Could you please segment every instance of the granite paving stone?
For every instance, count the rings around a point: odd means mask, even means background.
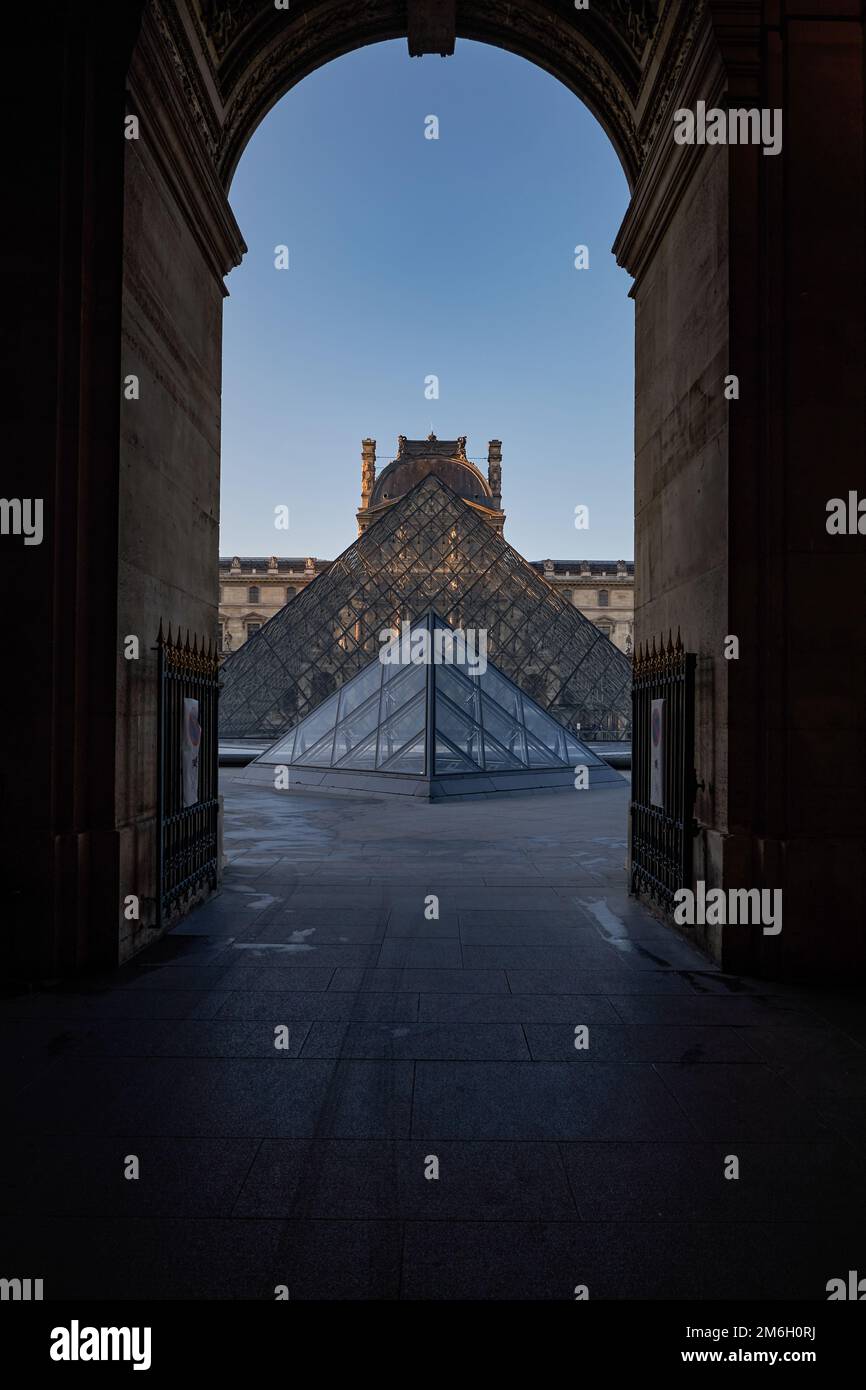
[[[222,891],[121,967],[0,997],[4,1263],[44,1277],[47,1299],[267,1299],[283,1284],[292,1300],[567,1300],[585,1283],[592,1299],[824,1299],[827,1278],[861,1266],[866,1242],[866,1031],[862,992],[743,978],[722,970],[628,892],[625,877],[628,780],[579,798],[566,791],[480,803],[402,803],[395,797],[284,793],[243,783],[227,768],[222,782],[226,860]],[[139,1158],[139,1178],[122,1176],[129,1155]],[[740,1175],[725,1177],[733,1154]]]

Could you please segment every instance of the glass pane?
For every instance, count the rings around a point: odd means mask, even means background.
[[[477,765],[461,755],[442,739],[437,737],[435,747],[435,769],[436,774],[475,772],[479,770]]]
[[[290,763],[292,759],[296,733],[294,727],[288,735],[268,751],[266,761],[276,763]]]
[[[478,691],[473,683],[448,666],[440,666],[435,669],[436,688],[443,693],[468,717],[478,722],[479,717],[479,706]]]
[[[564,732],[561,727],[539,709],[527,700],[524,704],[524,719],[527,730],[535,736],[541,744],[555,754],[560,761],[566,761],[566,752],[564,738]]]
[[[383,668],[378,660],[343,687],[340,693],[339,713],[338,717],[341,721],[358,708],[375,692],[379,689]]]
[[[495,671],[492,666],[488,665],[486,671],[479,677],[482,690],[491,697],[509,714],[516,719],[520,718],[520,704],[518,691]]]
[[[377,694],[365,705],[337,727],[333,756],[335,762],[343,758],[369,735],[376,730],[379,720],[379,699]]]
[[[525,764],[526,758],[523,728],[515,720],[510,718],[486,697],[482,695],[482,721],[485,732],[490,734],[513,756]]]
[[[570,763],[576,759],[585,763],[595,760],[594,756],[573,736],[568,733],[564,733],[564,740],[566,747],[566,754]]]
[[[296,741],[293,758],[294,761],[300,761],[309,749],[321,739],[328,729],[332,729],[336,721],[337,699],[335,695],[299,725],[296,732]]]
[[[387,763],[384,767],[380,766],[380,770],[391,772],[399,772],[422,775],[424,771],[425,755],[425,739],[422,733],[420,738],[416,739],[412,744],[405,748]]]
[[[328,731],[324,738],[317,743],[306,749],[292,760],[295,765],[299,764],[320,767],[327,767],[331,766],[334,736],[333,731]]]
[[[425,720],[425,702],[423,695],[416,698],[412,704],[402,709],[380,728],[379,739],[379,748],[377,766],[380,767],[402,749],[405,744],[418,735],[423,735]]]
[[[563,762],[552,752],[544,747],[540,742],[534,739],[531,735],[527,734],[527,746],[528,766],[535,768],[550,766],[559,767],[564,766]]]
[[[368,739],[358,745],[346,756],[339,761],[335,760],[334,765],[348,769],[375,769],[377,741],[377,732],[373,732]]]
[[[523,764],[493,742],[489,737],[485,736],[484,742],[485,758],[485,766],[487,770],[521,769]]]
[[[383,687],[381,717],[383,721],[405,704],[415,695],[424,689],[426,682],[426,667],[422,665],[414,666],[398,667],[398,673]]]
[[[462,753],[475,762],[479,769],[483,766],[481,754],[481,731],[478,725],[471,723],[444,699],[440,697],[436,704],[436,733],[442,735]]]

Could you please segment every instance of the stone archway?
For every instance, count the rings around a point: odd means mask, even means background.
[[[426,0],[369,0],[364,6],[338,0],[329,4],[307,6],[301,15],[262,6],[202,4],[202,23],[225,105],[223,124],[212,132],[212,154],[224,183],[229,183],[247,139],[272,105],[306,75],[333,58],[373,42],[407,36],[410,54],[453,53],[456,37],[493,44],[523,56],[554,75],[584,101],[610,135],[631,187],[635,182],[661,112],[656,109],[639,129],[637,105],[643,74],[656,40],[663,42],[656,0],[634,7],[611,0],[602,0],[577,17],[572,6],[533,3],[506,7],[492,0],[469,0],[457,6]],[[680,50],[691,42],[690,34],[682,32],[670,37]]]
[[[862,747],[864,622],[863,606],[825,637],[862,653],[842,691],[837,667],[805,657],[803,636],[819,621],[816,575],[850,584],[857,538],[828,538],[824,526],[826,482],[813,467],[831,425],[838,494],[857,484],[848,459],[862,458],[863,190],[845,172],[863,163],[863,23],[847,0],[827,0],[828,17],[804,17],[796,0],[781,0],[770,9],[715,0],[596,0],[584,11],[562,0],[513,6],[486,0],[308,0],[284,10],[247,0],[149,0],[108,19],[71,0],[53,34],[22,18],[20,42],[46,77],[56,99],[34,117],[23,146],[42,171],[31,196],[56,233],[26,259],[24,281],[8,288],[36,300],[19,370],[57,356],[52,335],[60,321],[59,371],[50,396],[12,422],[23,451],[35,441],[40,462],[20,479],[23,496],[40,484],[52,516],[51,565],[28,580],[47,615],[51,652],[27,646],[40,691],[31,707],[20,698],[14,715],[20,728],[51,727],[22,816],[7,836],[13,894],[24,891],[18,859],[31,842],[46,887],[16,930],[24,967],[49,972],[130,953],[151,935],[124,936],[123,894],[152,897],[154,682],[150,654],[133,668],[120,655],[124,633],[140,633],[145,651],[160,619],[215,633],[222,279],[246,250],[225,193],[245,142],[270,105],[312,69],[363,44],[407,34],[411,52],[447,52],[456,35],[501,45],[547,69],[584,100],[610,134],[633,194],[614,251],[636,282],[636,644],[673,626],[697,655],[698,875],[711,885],[784,887],[787,929],[772,940],[729,931],[706,942],[724,963],[761,972],[841,970],[863,966],[864,881],[852,869],[863,822],[863,779],[843,750]],[[682,147],[672,141],[672,111],[697,102],[780,106],[785,92],[785,151],[769,160],[756,147]],[[139,402],[114,401],[124,374],[140,377]],[[724,635],[734,632],[746,659],[724,662]],[[125,112],[139,116],[139,140],[119,137]],[[727,372],[740,380],[736,405],[723,395]]]

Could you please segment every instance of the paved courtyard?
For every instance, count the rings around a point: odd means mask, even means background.
[[[559,793],[456,804],[406,804],[393,798],[279,794],[227,778],[225,890],[144,955],[109,977],[2,1001],[4,1276],[44,1277],[46,1297],[269,1298],[283,1285],[292,1299],[572,1299],[579,1285],[593,1298],[824,1299],[827,1280],[865,1267],[866,1026],[862,997],[725,977],[692,947],[628,898],[623,884],[628,785],[582,794]],[[438,919],[424,913],[428,895],[438,896]],[[140,1177],[124,1177],[134,1154]]]

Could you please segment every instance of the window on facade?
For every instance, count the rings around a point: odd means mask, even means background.
[[[262,625],[261,621],[251,621],[246,624],[247,636],[250,636],[257,632],[261,629]]]
[[[609,602],[609,592],[606,590],[600,590],[598,593],[598,606],[608,606]]]
[[[248,602],[253,603],[258,603],[260,600],[260,590],[258,586],[250,586],[248,590]]]
[[[608,623],[603,622],[597,624],[599,631],[606,637],[611,638],[612,626]]]

